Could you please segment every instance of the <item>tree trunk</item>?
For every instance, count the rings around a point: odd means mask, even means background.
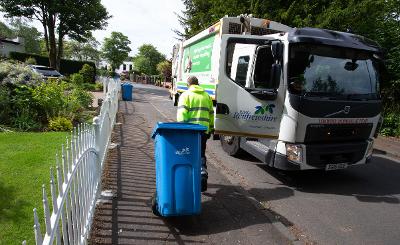
[[[58,46],[58,52],[56,62],[56,66],[58,71],[60,71],[61,67],[61,60],[63,56],[64,49],[63,46],[63,39],[64,35],[63,32],[62,23],[60,23],[59,25],[59,29]]]
[[[55,16],[54,16],[50,14],[48,17],[48,23],[49,41],[49,61],[50,65],[49,66],[55,69],[56,68],[57,52],[56,42],[55,33]]]

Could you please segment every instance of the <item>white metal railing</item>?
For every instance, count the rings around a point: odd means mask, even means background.
[[[42,187],[45,229],[44,237],[42,234],[36,208],[33,210],[34,214],[34,231],[36,244],[86,244],[89,234],[96,203],[100,188],[100,183],[102,170],[110,140],[112,130],[115,123],[116,114],[118,109],[118,101],[120,88],[120,84],[119,80],[107,79],[100,79],[103,83],[106,96],[101,107],[99,116],[95,117],[92,125],[86,124],[81,124],[72,131],[70,137],[67,137],[66,144],[62,146],[61,156],[56,155],[56,182],[54,176],[54,169],[50,168],[50,187],[52,207],[52,212],[50,212],[50,207],[44,184]],[[23,244],[27,244],[24,240]]]

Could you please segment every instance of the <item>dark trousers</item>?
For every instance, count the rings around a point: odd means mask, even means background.
[[[201,154],[202,160],[202,164],[206,169],[206,158],[205,154],[206,148],[206,143],[209,138],[210,138],[210,134],[202,133],[201,136]]]

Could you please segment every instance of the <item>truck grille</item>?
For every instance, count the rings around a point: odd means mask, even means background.
[[[368,123],[364,124],[310,124],[307,126],[305,138],[304,143],[319,143],[330,142],[328,143],[337,142],[361,141],[369,139],[373,127],[373,123]]]
[[[324,168],[328,164],[346,163],[350,165],[355,163],[359,161],[363,158],[368,145],[367,141],[362,142],[358,142],[343,144],[315,144],[307,145],[306,154],[306,160],[308,165],[313,166],[319,168]]]

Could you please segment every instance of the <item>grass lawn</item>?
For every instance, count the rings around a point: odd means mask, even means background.
[[[48,133],[21,133],[0,133],[0,244],[21,244],[22,240],[27,240],[27,244],[35,244],[34,240],[33,225],[33,208],[37,207],[41,226],[42,234],[45,229],[43,219],[43,210],[41,190],[42,184],[46,184],[46,189],[48,196],[50,192],[49,183],[49,170],[50,166],[55,166],[55,154],[61,150],[61,144],[65,142],[67,133],[50,132]]]

